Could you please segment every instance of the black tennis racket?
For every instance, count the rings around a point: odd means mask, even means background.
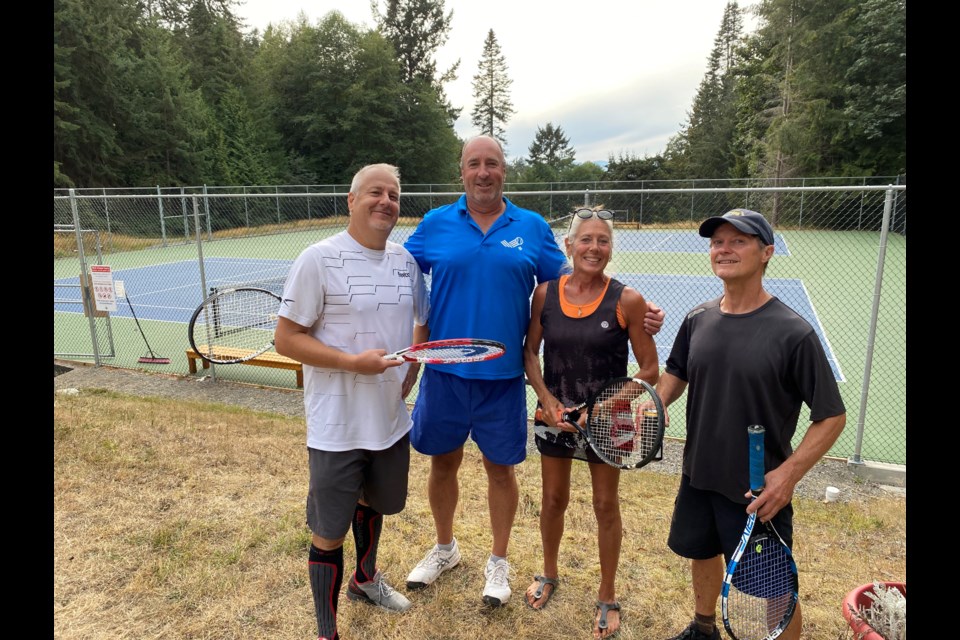
[[[627,470],[640,468],[652,461],[662,459],[662,443],[665,430],[665,411],[661,400],[652,385],[641,379],[626,377],[610,379],[586,402],[567,412],[562,418],[575,427],[602,461],[612,466]],[[585,426],[581,426],[579,421],[586,410]],[[542,410],[537,408],[537,418],[542,420]]]
[[[755,511],[749,515],[739,543],[727,566],[721,593],[722,618],[725,629],[734,640],[771,640],[780,636],[791,621],[798,603],[798,572],[792,553],[769,521],[762,527],[755,527],[756,517]],[[765,428],[759,425],[748,426],[750,481],[751,491],[755,499],[764,488],[764,440]]]
[[[402,360],[431,364],[452,364],[487,361],[500,357],[505,354],[506,348],[504,344],[494,340],[463,338],[465,339],[445,339],[422,342],[383,357],[387,359]]]
[[[277,322],[280,297],[270,291],[258,288],[240,287],[218,290],[203,301],[194,312],[189,323],[188,331],[191,348],[203,359],[214,364],[232,364],[245,362],[273,348],[274,333]]]

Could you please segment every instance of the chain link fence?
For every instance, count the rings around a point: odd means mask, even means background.
[[[613,275],[666,309],[666,322],[656,340],[662,366],[685,313],[696,304],[721,294],[722,286],[709,266],[707,241],[696,234],[702,219],[740,207],[763,212],[777,232],[776,250],[765,277],[765,287],[813,324],[831,360],[847,409],[847,427],[829,454],[858,463],[865,460],[905,465],[906,451],[904,394],[900,391],[906,372],[906,185],[903,176],[884,182],[882,178],[801,180],[743,184],[728,181],[600,183],[588,185],[507,185],[507,196],[517,205],[540,212],[553,226],[561,244],[573,209],[597,205],[615,212],[614,253],[610,268]],[[346,185],[266,187],[207,187],[107,190],[59,190],[54,192],[54,357],[111,366],[218,378],[260,385],[295,388],[297,379],[291,371],[240,365],[220,365],[189,374],[187,324],[195,308],[215,287],[255,285],[279,292],[292,261],[307,245],[345,229],[347,222]],[[457,185],[404,185],[400,220],[390,239],[403,243],[427,210],[455,201],[461,193]],[[113,311],[100,311],[89,276],[93,265],[107,265],[116,288]],[[668,436],[684,436],[683,411],[674,409]],[[155,355],[168,363],[142,363]]]

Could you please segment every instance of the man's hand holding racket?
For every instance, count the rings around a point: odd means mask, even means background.
[[[344,357],[349,359],[341,368],[359,373],[372,375],[379,374],[390,368],[403,365],[406,361],[389,359],[384,357],[388,352],[384,349],[369,349],[356,354],[344,354]]]
[[[746,509],[747,514],[756,512],[758,519],[763,523],[767,522],[792,500],[793,495],[796,484],[791,478],[787,463],[785,463],[765,474],[763,491],[758,495],[754,495],[752,491],[745,492],[744,497],[752,500]]]

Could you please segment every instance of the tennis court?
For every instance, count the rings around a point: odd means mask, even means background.
[[[233,257],[210,257],[204,259],[202,274],[198,260],[183,260],[152,265],[113,269],[113,279],[123,281],[130,304],[121,301],[116,312],[111,314],[114,319],[132,319],[134,312],[139,320],[187,324],[194,310],[212,289],[241,285],[263,288],[280,294],[293,260],[269,260]],[[669,312],[657,341],[659,363],[664,366],[685,312],[702,302],[720,296],[723,286],[716,277],[679,274],[649,274],[631,273],[617,270],[616,277],[649,299],[669,306]],[[656,232],[624,231],[617,234],[617,242],[631,247],[632,252],[641,253],[658,252],[707,255],[705,240],[695,232]],[[839,361],[831,348],[824,328],[800,279],[770,277],[764,281],[767,289],[794,309],[814,327],[825,349],[837,380],[843,380]],[[54,312],[83,314],[81,302],[54,301]],[[55,288],[79,287],[79,277],[55,279]],[[398,228],[390,238],[401,243],[412,233],[412,228]],[[788,255],[785,241],[779,234],[775,239],[775,254]]]
[[[111,266],[115,280],[121,280],[153,352],[172,359],[169,365],[147,365],[151,370],[187,375],[187,324],[194,309],[211,288],[242,285],[259,286],[279,292],[290,265],[304,247],[341,230],[340,226],[287,233],[204,241],[201,247],[188,243],[111,254],[102,261]],[[764,282],[770,291],[811,323],[824,346],[848,410],[848,426],[830,453],[844,458],[853,451],[861,405],[877,264],[878,233],[871,231],[777,230],[774,256]],[[613,275],[666,309],[666,321],[657,339],[659,363],[664,364],[684,315],[696,304],[719,296],[723,286],[712,273],[707,255],[708,243],[693,228],[640,230],[618,227],[610,269]],[[862,441],[863,458],[905,464],[905,414],[894,389],[902,380],[905,345],[905,311],[902,304],[906,270],[902,263],[887,270],[880,298],[877,340],[872,353],[873,371],[866,407],[867,435]],[[84,316],[78,293],[79,259],[66,257],[54,261],[55,354],[80,354],[80,359],[90,359],[90,319]],[[145,369],[137,360],[147,349],[125,299],[120,298],[109,319],[110,331],[104,331],[105,318],[97,318],[99,350],[105,365]],[[271,386],[295,388],[293,373],[255,367],[217,366],[216,375],[225,379]],[[682,437],[685,428],[682,409],[673,408],[668,436]],[[887,251],[901,257],[905,252],[906,237],[891,233]],[[403,243],[415,227],[398,225],[390,239]],[[62,301],[72,295],[74,303]]]

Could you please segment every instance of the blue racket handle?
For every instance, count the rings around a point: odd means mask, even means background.
[[[749,455],[750,489],[756,495],[763,489],[765,482],[764,478],[765,474],[764,455],[764,442],[765,428],[761,425],[752,425],[748,427]]]

